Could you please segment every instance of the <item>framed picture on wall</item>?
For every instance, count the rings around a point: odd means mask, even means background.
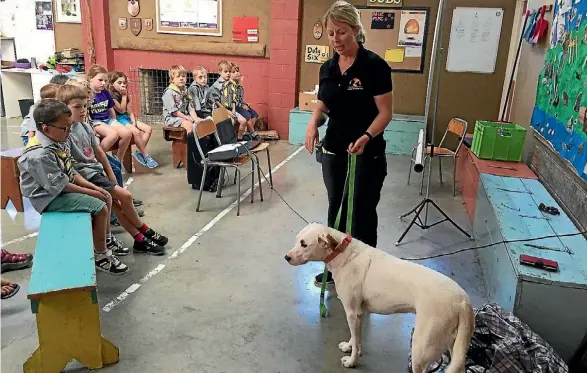
[[[55,0],[55,10],[56,22],[63,23],[81,23],[81,7],[80,0]]]
[[[222,0],[188,0],[184,1],[174,0],[155,0],[156,6],[157,33],[185,34],[215,36],[222,36]]]

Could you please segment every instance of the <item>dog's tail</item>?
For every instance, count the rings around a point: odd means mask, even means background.
[[[452,349],[451,360],[445,371],[447,373],[465,373],[465,366],[466,358],[471,338],[473,334],[475,325],[475,321],[473,309],[469,300],[461,303],[460,307],[459,320],[455,341]]]

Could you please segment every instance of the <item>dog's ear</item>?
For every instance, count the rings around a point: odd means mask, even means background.
[[[320,234],[319,236],[318,234],[318,244],[321,246],[326,249],[328,248],[332,249],[332,248],[337,246],[336,240],[330,235],[329,234],[325,235]]]
[[[339,244],[334,237],[333,237],[329,234],[327,234],[326,238],[328,242],[328,244],[332,247],[337,247]]]

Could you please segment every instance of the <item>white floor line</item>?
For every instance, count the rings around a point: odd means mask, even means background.
[[[124,182],[124,189],[128,189],[129,186],[134,182],[134,178],[133,177],[129,177],[127,181],[126,182],[125,184]]]
[[[192,236],[178,249],[171,254],[168,258],[168,260],[174,259],[185,252],[189,248],[205,233],[215,225],[232,210],[238,205],[236,201],[222,211],[199,231]],[[122,302],[129,296],[136,291],[151,278],[162,271],[166,265],[164,264],[160,264],[155,268],[137,282],[139,283],[134,283],[113,300],[105,305],[102,309],[105,312],[109,312],[115,307]],[[303,145],[271,170],[272,175],[304,149]],[[240,198],[241,202],[248,197],[252,191],[253,193],[253,188],[249,188]],[[263,179],[255,184],[255,188],[266,181],[264,177]],[[267,173],[266,178],[269,177]]]
[[[10,245],[26,240],[26,239],[38,236],[38,231],[32,233],[10,241],[5,242],[0,245],[0,248],[3,248],[9,245]],[[127,181],[126,181],[124,185],[124,189],[128,189],[129,186],[134,182],[134,178],[133,177],[129,177]]]
[[[17,243],[25,240],[29,238],[35,237],[38,235],[38,231],[32,233],[10,241],[5,242],[0,245],[0,248],[3,248],[9,245]]]

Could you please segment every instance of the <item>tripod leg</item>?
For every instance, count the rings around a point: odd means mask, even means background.
[[[439,163],[439,169],[440,179],[440,183],[443,184],[442,173],[442,162],[441,164],[442,157],[438,157]]]
[[[433,200],[428,200],[446,219],[447,220],[460,231],[465,235],[470,238],[471,238],[470,234],[468,233],[464,230],[445,213]]]
[[[404,214],[399,217],[400,220],[411,214],[417,210],[420,206],[424,204],[425,200],[423,200],[419,203],[413,208],[408,212]]]
[[[412,220],[406,229],[402,234],[398,240],[395,245],[398,246],[418,218],[424,206],[425,200],[424,200],[414,209],[415,213],[415,214]]]

